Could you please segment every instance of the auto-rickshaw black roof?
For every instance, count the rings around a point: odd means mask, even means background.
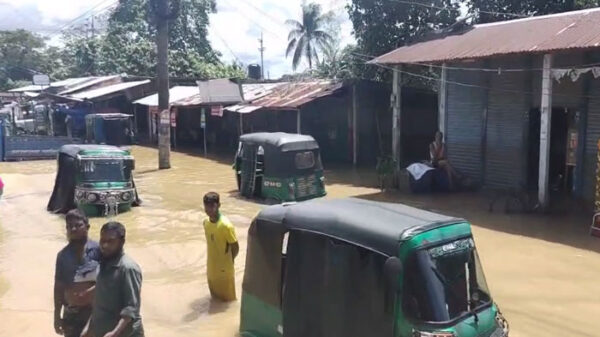
[[[449,217],[400,204],[377,202],[353,198],[331,199],[309,201],[296,204],[281,205],[268,207],[258,214],[257,219],[262,226],[283,226],[282,230],[302,230],[325,235],[391,256],[397,255],[400,242],[422,232],[446,225],[465,222],[463,219]]]
[[[120,152],[124,155],[130,155],[127,151],[121,149],[115,146],[106,145],[84,144],[67,144],[69,145],[64,145],[60,148],[59,153],[67,155],[71,157],[75,157],[83,151],[101,151],[116,152]]]
[[[279,148],[283,151],[310,150],[317,149],[319,148],[318,144],[312,136],[306,135],[277,132],[275,133],[262,132],[258,133],[245,134],[240,137],[240,141],[244,143],[252,143],[260,145],[270,145]]]

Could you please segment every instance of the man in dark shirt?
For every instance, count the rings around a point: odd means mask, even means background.
[[[69,243],[57,254],[55,272],[54,295],[54,327],[57,334],[63,334],[67,337],[79,337],[91,314],[91,305],[93,297],[96,270],[101,256],[98,243],[88,239],[88,231],[90,227],[87,217],[79,210],[75,209],[68,212],[66,216],[66,230]]]
[[[109,222],[102,227],[101,232],[100,246],[102,255],[99,272],[97,278],[95,299],[89,327],[85,335],[90,335],[96,337],[143,337],[144,333],[140,314],[142,274],[141,270],[136,262],[124,253],[123,247],[125,242],[126,232],[124,226],[117,222]]]

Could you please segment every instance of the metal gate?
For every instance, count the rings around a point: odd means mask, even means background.
[[[527,141],[524,136],[526,131],[525,127],[528,123],[528,115],[531,99],[529,86],[531,82],[527,72],[501,72],[490,74],[488,106],[485,134],[486,141],[484,171],[484,186],[495,188],[507,188],[516,187],[526,183],[526,157]],[[491,68],[510,68],[527,67],[524,62],[515,61],[494,62]]]

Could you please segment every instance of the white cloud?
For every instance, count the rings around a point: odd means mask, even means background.
[[[217,0],[217,13],[211,15],[211,25],[209,29],[209,38],[214,48],[222,53],[224,61],[231,62],[237,58],[245,64],[260,63],[259,45],[258,40],[262,31],[266,50],[264,55],[265,76],[269,74],[271,78],[276,78],[286,73],[292,73],[291,60],[285,57],[288,29],[284,22],[288,19],[299,19],[301,15],[301,4],[303,0]],[[116,2],[115,0],[0,0],[0,30],[22,28],[51,35],[53,44],[60,34],[59,30],[83,14],[93,9],[100,10]],[[344,7],[350,0],[313,0],[322,5],[324,11],[333,11],[340,25],[340,40],[342,46],[353,42],[352,27]],[[76,23],[84,23],[81,19]],[[300,71],[307,66],[302,65]]]

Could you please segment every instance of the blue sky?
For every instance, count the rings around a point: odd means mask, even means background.
[[[211,25],[209,31],[209,38],[214,48],[222,52],[224,61],[229,62],[237,59],[245,64],[260,62],[259,45],[258,41],[262,31],[265,48],[265,75],[275,79],[283,74],[292,72],[291,61],[285,57],[288,28],[284,23],[287,19],[300,19],[302,0],[217,0],[217,13],[211,15]],[[90,13],[99,11],[112,5],[117,0],[0,0],[0,29],[5,30],[9,29],[24,28],[51,36],[53,43],[59,43],[60,30],[71,23],[75,19],[82,17],[73,23],[82,24]],[[339,27],[339,39],[342,46],[354,41],[351,33],[352,27],[344,7],[350,0],[315,0],[326,11],[333,11]],[[306,66],[302,65],[298,70],[303,70]]]

